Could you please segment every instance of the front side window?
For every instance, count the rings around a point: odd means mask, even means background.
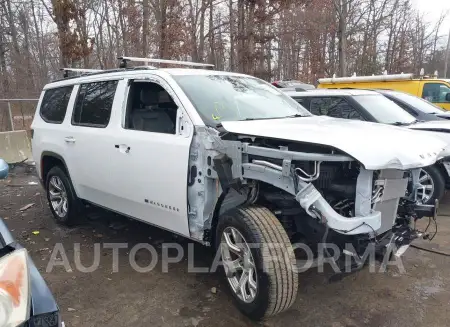
[[[67,106],[74,86],[67,86],[65,87],[55,88],[46,90],[44,95],[40,109],[40,114],[43,120],[49,123],[61,124],[64,120],[67,109]]]
[[[432,102],[433,103],[449,103],[446,99],[447,94],[450,93],[450,88],[446,85],[442,83],[438,83],[432,82],[434,83],[426,83],[424,84],[422,97],[428,101]]]
[[[319,98],[312,98],[310,102],[310,110],[312,114],[317,115],[324,115],[336,118],[352,119],[359,120],[365,120],[360,113],[348,103],[345,99],[337,97],[321,97]]]
[[[151,82],[131,82],[128,99],[127,110],[124,128],[127,129],[148,132],[170,134],[175,134],[176,128],[176,119],[178,107],[167,91],[161,85]]]
[[[80,86],[74,109],[72,120],[72,124],[93,127],[106,127],[109,122],[114,97],[118,82],[119,81],[103,81],[101,82],[88,83],[80,85]]]
[[[416,122],[416,119],[402,108],[392,101],[380,94],[376,94],[372,95],[357,95],[352,98],[361,105],[367,112],[373,116],[376,121],[380,123],[402,125],[407,125]]]
[[[173,76],[195,107],[206,125],[211,126],[215,126],[224,121],[252,120],[263,119],[271,119],[282,118],[290,116],[310,116],[309,112],[294,100],[290,97],[269,84],[256,78],[246,76],[226,75],[181,75],[177,76]]]

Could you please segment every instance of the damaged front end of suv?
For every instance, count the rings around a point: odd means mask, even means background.
[[[433,163],[444,154],[444,144],[438,141],[423,154],[417,152],[417,158],[409,161],[399,155],[384,161],[374,160],[372,164],[362,162],[334,146],[281,138],[251,134],[252,126],[237,126],[254,124],[258,122],[224,122],[224,130],[220,131],[207,127],[197,128],[191,148],[189,169],[190,181],[188,189],[189,207],[189,223],[192,237],[199,239],[216,246],[219,250],[224,241],[221,231],[221,218],[234,210],[245,210],[254,206],[268,209],[277,219],[290,241],[301,239],[310,244],[333,243],[343,250],[346,244],[352,244],[355,253],[341,252],[356,258],[362,257],[371,245],[377,254],[383,255],[388,251],[401,255],[412,240],[422,235],[412,227],[415,220],[424,216],[435,216],[435,206],[416,204],[415,195],[420,187],[418,180],[419,168]],[[229,281],[238,270],[231,258],[232,266],[225,269]],[[242,303],[242,298],[236,297],[244,313],[260,319],[260,315],[245,311],[246,305]],[[242,127],[246,134],[237,132]],[[274,236],[272,242],[281,241]],[[350,268],[357,270],[360,266]]]
[[[325,225],[338,234],[349,236],[379,237],[390,231],[391,235],[397,224],[409,224],[409,220],[435,215],[435,206],[418,204],[414,200],[416,192],[421,186],[417,179],[420,166],[408,169],[399,169],[396,163],[377,169],[367,169],[353,157],[333,147],[230,133],[216,134],[212,129],[206,128],[197,135],[198,142],[194,141],[190,169],[204,167],[206,188],[201,185],[190,187],[190,195],[202,195],[208,201],[190,207],[191,211],[194,207],[196,214],[191,214],[191,232],[198,237],[212,225],[214,216],[238,205],[259,203],[265,205],[278,216],[291,237],[298,232],[308,237],[307,229]],[[424,166],[431,164],[445,148],[439,144],[433,154],[427,153],[428,158],[422,162]],[[408,190],[408,180],[412,178],[412,188]],[[196,212],[201,208],[205,209],[203,213]],[[207,241],[209,235],[203,235]],[[207,217],[206,221],[200,217]]]
[[[423,216],[436,216],[435,205],[417,205],[416,195],[421,186],[418,175],[421,167],[429,166],[448,154],[442,141],[416,132],[391,126],[310,115],[306,110],[276,90],[266,87],[263,82],[246,76],[205,76],[191,80],[185,77],[177,79],[204,121],[205,125],[195,125],[189,156],[187,194],[190,236],[216,248],[220,255],[229,287],[239,309],[251,318],[258,319],[274,315],[290,307],[294,301],[297,292],[298,272],[292,244],[299,240],[314,247],[323,243],[333,243],[343,256],[362,257],[369,248],[380,254],[396,249],[399,256],[420,233],[414,229],[414,221]],[[200,92],[200,87],[212,90],[206,94]],[[349,243],[354,252],[344,251]],[[337,262],[343,258],[332,258]]]

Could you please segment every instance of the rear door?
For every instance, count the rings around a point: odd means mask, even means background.
[[[114,150],[109,147],[110,143],[109,139],[116,133],[114,123],[115,116],[113,108],[120,107],[123,99],[115,95],[120,82],[125,84],[124,80],[112,80],[84,83],[75,87],[76,97],[71,115],[63,136],[66,157],[66,161],[71,177],[72,182],[79,197],[99,205],[107,207],[113,201],[111,173],[112,169],[111,156]]]

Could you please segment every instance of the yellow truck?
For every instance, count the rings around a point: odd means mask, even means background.
[[[397,74],[391,75],[383,74],[385,75],[362,76],[323,78],[318,80],[318,88],[339,89],[387,89],[401,91],[423,98],[447,110],[450,110],[450,79],[426,78],[415,78],[413,74]]]

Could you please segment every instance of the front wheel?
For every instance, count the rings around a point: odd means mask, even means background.
[[[264,207],[258,206],[238,207],[220,216],[216,232],[216,249],[221,251],[222,261],[227,282],[238,308],[246,315],[253,319],[258,320],[269,317],[288,309],[295,302],[298,286],[298,277],[295,267],[295,259],[293,249],[286,232],[274,214]]]
[[[417,193],[417,200],[421,201],[424,204],[434,204],[436,199],[440,200],[443,198],[445,190],[445,181],[444,177],[439,169],[436,165],[432,165],[421,169],[419,176],[419,182],[422,186]]]

